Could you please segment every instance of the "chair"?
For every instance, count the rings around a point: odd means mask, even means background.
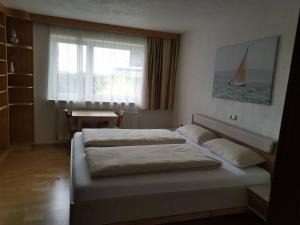
[[[116,110],[118,111],[115,111],[116,116],[117,115],[116,127],[119,128],[120,128],[121,124],[121,121],[122,123],[124,116],[124,112],[126,111],[121,110]]]
[[[76,125],[74,123],[72,116],[72,111],[70,111],[67,109],[64,110],[67,121],[69,133],[70,133],[70,139],[72,139],[74,134],[74,133],[78,131]]]

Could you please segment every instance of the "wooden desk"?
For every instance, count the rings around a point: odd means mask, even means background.
[[[106,121],[108,122],[108,126],[111,127],[113,126],[113,121],[115,121],[116,120],[118,116],[112,111],[89,111],[79,110],[76,110],[72,111],[72,117],[76,118],[77,120],[77,130],[80,131],[82,127],[82,120],[86,119],[87,120],[93,119],[92,120]]]

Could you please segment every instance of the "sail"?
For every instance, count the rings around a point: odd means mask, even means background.
[[[247,48],[245,53],[239,66],[234,75],[232,80],[229,84],[233,86],[241,86],[246,85],[246,63],[248,51],[248,48]]]

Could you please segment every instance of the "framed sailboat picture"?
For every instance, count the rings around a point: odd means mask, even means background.
[[[276,52],[277,54],[278,36],[272,37],[230,46],[222,47],[217,49],[215,65],[214,78],[213,96],[219,98],[237,101],[268,105],[271,104],[272,96],[272,91]]]

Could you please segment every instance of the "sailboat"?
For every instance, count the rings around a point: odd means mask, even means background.
[[[248,51],[249,46],[246,50],[246,51],[239,66],[234,75],[232,80],[229,83],[229,85],[234,86],[242,86],[246,85],[246,63]]]

